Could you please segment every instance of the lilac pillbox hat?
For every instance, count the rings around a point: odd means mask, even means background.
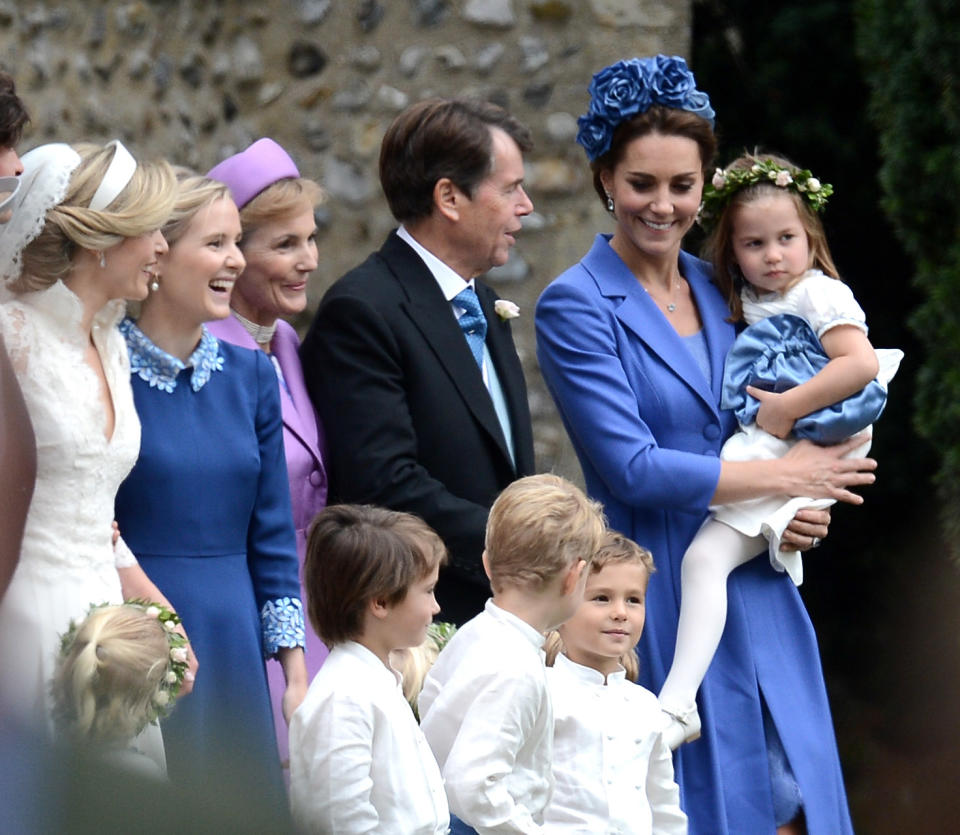
[[[228,186],[238,207],[242,208],[262,191],[279,180],[289,178],[297,178],[301,175],[294,161],[280,145],[270,138],[261,138],[241,152],[229,157],[215,166],[207,173],[206,177],[222,182]]]

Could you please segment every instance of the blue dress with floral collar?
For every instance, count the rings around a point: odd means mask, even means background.
[[[157,348],[129,318],[120,325],[129,347],[135,404],[143,426],[140,458],[117,495],[116,516],[125,539],[143,568],[180,613],[201,665],[193,693],[181,701],[163,727],[171,778],[225,768],[238,769],[267,789],[280,787],[280,770],[263,661],[280,647],[303,646],[303,612],[299,596],[298,565],[283,445],[281,415],[276,375],[265,354],[220,342],[206,331],[187,364]]]

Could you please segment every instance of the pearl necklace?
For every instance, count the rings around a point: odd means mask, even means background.
[[[270,345],[277,328],[277,324],[276,320],[270,325],[260,325],[244,317],[235,310],[231,310],[232,313],[243,326],[258,345],[259,346]]]

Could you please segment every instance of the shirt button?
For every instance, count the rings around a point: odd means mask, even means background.
[[[324,480],[323,474],[318,470],[313,470],[309,476],[309,480],[312,486],[317,487],[321,486],[323,484]]]

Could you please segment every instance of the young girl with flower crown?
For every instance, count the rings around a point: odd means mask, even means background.
[[[61,650],[52,683],[53,717],[57,734],[78,745],[93,746],[105,761],[120,768],[159,778],[165,777],[165,768],[138,746],[137,738],[143,729],[166,715],[173,706],[187,670],[188,653],[185,639],[175,630],[180,622],[179,617],[165,606],[138,601],[131,601],[122,604],[93,606],[82,624],[71,623],[61,642]]]
[[[654,565],[650,552],[618,533],[609,530],[589,566],[583,600],[573,616],[555,632],[549,633],[545,647],[554,717],[553,759],[554,790],[544,814],[545,832],[623,832],[635,835],[687,835],[687,816],[681,811],[670,751],[659,732],[660,711],[655,695],[635,683],[639,671],[634,649],[644,627],[646,590]]]
[[[862,432],[863,444],[848,455],[861,457],[870,447],[869,427],[885,406],[887,385],[903,356],[899,350],[875,350],[868,339],[864,314],[847,285],[839,280],[818,215],[833,189],[779,156],[742,155],[725,170],[718,169],[705,191],[701,219],[711,230],[707,243],[718,285],[727,297],[735,321],[742,318],[748,325],[732,346],[725,365],[721,408],[733,409],[741,428],[724,445],[720,458],[731,462],[780,458],[801,438],[831,445]],[[672,748],[697,737],[700,725],[694,699],[722,635],[726,618],[726,581],[730,572],[760,552],[766,543],[773,568],[786,572],[798,586],[803,580],[800,552],[781,549],[781,534],[801,506],[827,507],[835,500],[772,496],[716,506],[682,558],[681,605],[674,662],[660,693],[660,703],[670,720],[664,734]]]

